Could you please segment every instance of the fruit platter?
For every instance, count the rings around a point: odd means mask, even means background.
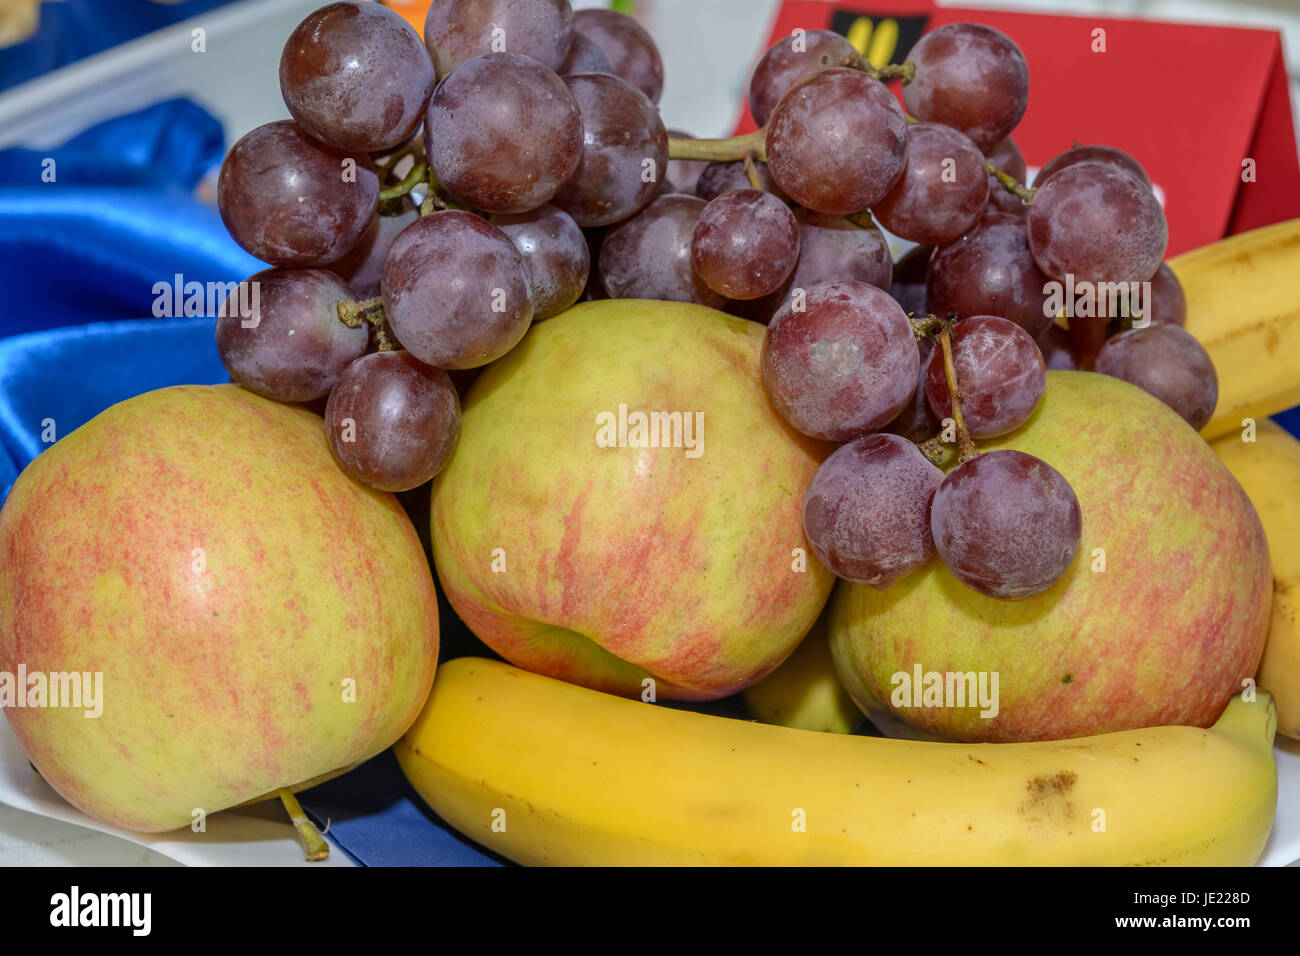
[[[215,201],[231,240],[266,267],[220,289],[186,343],[220,366],[222,379],[143,390],[66,431],[26,421],[36,447],[0,511],[0,802],[126,837],[187,862],[347,865],[311,799],[390,760],[393,798],[418,802],[421,822],[494,859],[528,865],[1246,866],[1300,861],[1300,441],[1273,418],[1300,404],[1300,220],[1277,222],[1171,256],[1163,202],[1140,160],[1111,144],[1074,144],[1032,173],[1014,138],[1031,96],[1029,67],[1013,36],[978,22],[946,22],[892,63],[830,30],[794,29],[756,59],[745,94],[755,130],[714,140],[666,129],[658,108],[665,71],[654,37],[630,14],[555,0],[437,0],[416,18],[374,1],[325,3],[284,37],[278,87],[288,115],[240,136],[221,163]]]

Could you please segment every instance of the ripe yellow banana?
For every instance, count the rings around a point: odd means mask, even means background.
[[[483,659],[461,658],[443,665],[426,708],[394,750],[410,782],[437,813],[466,835],[520,863],[569,865],[652,864],[1212,864],[1245,865],[1256,861],[1270,831],[1278,785],[1271,747],[1277,717],[1271,698],[1263,692],[1250,704],[1235,696],[1213,728],[1161,727],[1065,741],[1016,744],[942,744],[826,734],[714,717],[612,696]]]
[[[1279,732],[1300,740],[1300,443],[1280,426],[1266,418],[1257,423],[1254,443],[1243,441],[1240,431],[1226,435],[1212,442],[1212,447],[1245,490],[1259,515],[1268,540],[1274,579],[1274,599],[1269,634],[1256,680],[1273,694],[1277,703]]]
[[[772,673],[744,691],[743,698],[750,714],[764,723],[813,731],[850,734],[864,721],[863,713],[840,683],[832,660],[828,637],[826,612],[822,613],[813,627],[790,656]]]
[[[1168,263],[1183,286],[1187,300],[1187,330],[1203,344],[1215,365],[1219,381],[1218,406],[1201,433],[1208,441],[1241,428],[1243,418],[1261,419],[1300,403],[1300,299],[1295,290],[1295,280],[1300,271],[1300,218],[1233,236],[1176,257]]]

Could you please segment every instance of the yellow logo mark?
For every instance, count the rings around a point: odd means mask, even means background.
[[[871,18],[862,15],[854,21],[847,33],[847,39],[858,51],[866,57],[873,67],[877,68],[890,64],[898,43],[899,35],[899,24],[894,18],[885,18],[874,24]]]

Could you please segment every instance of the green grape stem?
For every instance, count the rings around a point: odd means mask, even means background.
[[[752,153],[755,161],[766,162],[766,126],[747,134],[721,139],[704,139],[670,138],[668,142],[670,160],[695,160],[717,162],[729,162],[744,161]]]
[[[945,457],[945,452],[943,445],[938,436],[934,436],[916,444],[924,457],[937,467],[941,466]]]
[[[1007,191],[1017,196],[1027,203],[1032,202],[1037,190],[1026,186],[991,162],[986,161],[986,165],[989,171]]]
[[[951,330],[954,323],[945,323],[938,335],[938,343],[943,353],[945,376],[950,398],[953,419],[957,432],[958,454],[958,465],[975,457],[979,454],[964,421],[961,405],[962,398],[954,363],[951,340]]]
[[[422,218],[436,211],[449,210],[456,210],[469,212],[487,219],[486,214],[478,210],[450,199],[443,192],[431,168],[426,167],[427,185],[426,193],[418,211]]]
[[[405,158],[415,155],[421,148],[418,144],[412,143],[391,156],[378,167],[379,178],[381,183],[388,183],[394,174],[397,167]]]
[[[864,71],[878,80],[885,81],[896,78],[902,79],[903,84],[906,85],[913,81],[915,70],[915,64],[909,60],[899,64],[889,64],[879,67],[874,67],[868,62]]]
[[[957,431],[958,463],[974,458],[979,454],[965,424],[961,404],[962,398],[952,354],[951,332],[957,321],[955,315],[945,318],[932,314],[921,316],[908,316],[914,337],[918,340],[928,337],[936,339],[943,355],[945,376],[952,406],[952,418]],[[935,443],[938,439],[932,439],[918,444],[923,454],[937,465],[942,458],[942,446]]]
[[[338,320],[350,328],[359,328],[364,322],[368,322],[374,327],[379,344],[379,351],[393,351],[401,348],[391,335],[382,295],[368,299],[360,300],[340,300],[337,305]]]
[[[931,314],[923,316],[908,316],[914,336],[918,340],[928,337],[937,337],[946,324],[951,324],[938,316]]]
[[[422,159],[416,162],[400,183],[381,190],[379,197],[381,203],[386,201],[398,199],[406,195],[416,186],[424,182],[429,174],[428,162]]]

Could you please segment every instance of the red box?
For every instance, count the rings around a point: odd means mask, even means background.
[[[1031,167],[1037,167],[1075,142],[1109,144],[1131,153],[1145,166],[1163,199],[1170,232],[1168,257],[1237,232],[1300,216],[1300,174],[1280,35],[1274,31],[1107,17],[1044,15],[932,6],[920,0],[786,0],[778,11],[768,46],[796,29],[836,29],[861,41],[874,35],[887,46],[897,26],[897,41],[891,62],[901,62],[922,32],[953,21],[976,21],[1009,34],[1025,54],[1031,72],[1028,111],[1013,135]],[[1254,182],[1243,181],[1243,161],[1254,159]],[[736,132],[755,128],[745,107]],[[1105,52],[1093,51],[1104,37]]]

